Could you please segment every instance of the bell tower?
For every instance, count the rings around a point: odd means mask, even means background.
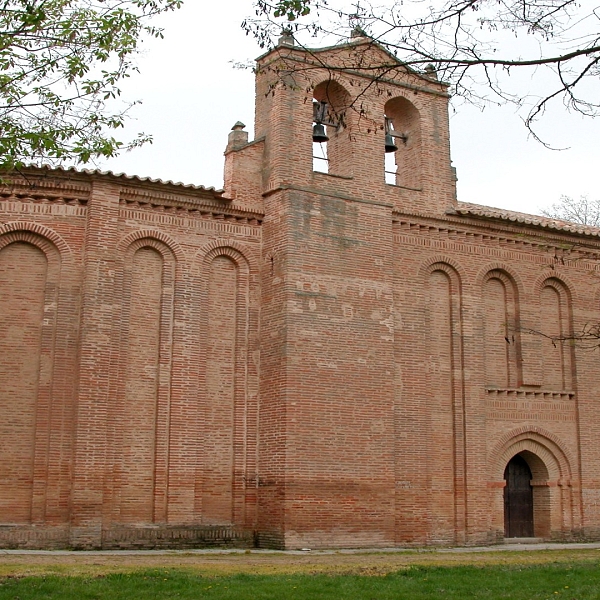
[[[312,50],[294,47],[291,36],[283,36],[275,49],[259,58],[257,66],[255,139],[265,139],[263,174],[264,192],[283,183],[295,182],[321,189],[326,188],[365,198],[385,199],[398,211],[442,214],[455,204],[455,179],[450,162],[447,84],[439,81],[431,64],[423,73],[418,73],[402,64],[381,46],[368,37],[360,36],[343,45]],[[319,141],[313,146],[311,137],[315,131]]]
[[[264,205],[261,289],[260,418],[258,496],[258,531],[261,545],[290,548],[311,547],[382,547],[394,545],[396,529],[394,439],[395,336],[393,233],[393,214],[399,212],[442,214],[455,202],[454,179],[450,165],[446,86],[431,73],[414,73],[370,38],[358,37],[343,45],[313,51],[297,47],[287,35],[276,48],[257,59],[255,141],[248,145],[239,130],[233,130],[226,154],[226,192],[234,201],[255,202],[259,193]]]

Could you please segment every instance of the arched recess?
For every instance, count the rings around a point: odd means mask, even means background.
[[[180,245],[169,235],[162,231],[150,229],[144,229],[140,230],[137,230],[130,233],[120,240],[118,246],[119,250],[125,254],[130,251],[134,243],[145,239],[150,240],[154,240],[163,244],[175,257],[178,262],[183,261],[185,257],[184,253]]]
[[[314,116],[314,123],[323,122],[329,140],[321,144],[314,144],[313,155],[320,158],[323,153],[326,158],[327,166],[326,173],[350,177],[353,173],[353,146],[350,134],[349,119],[351,119],[351,97],[347,90],[337,82],[332,80],[328,80],[320,83],[315,87],[313,95],[315,103],[313,104]],[[316,168],[314,170],[324,171],[326,169]],[[314,167],[318,167],[317,162],[316,160]]]
[[[15,221],[0,225],[0,237],[4,238],[3,244],[8,244],[12,238],[8,235],[15,232],[19,237],[29,233],[35,236],[43,244],[49,243],[57,250],[62,262],[67,263],[72,260],[72,251],[64,239],[55,231],[43,225],[36,223],[21,221]]]
[[[578,525],[577,515],[579,511],[576,505],[577,497],[573,490],[575,477],[571,466],[574,462],[555,435],[540,428],[523,427],[505,434],[496,444],[489,455],[490,488],[495,494],[492,498],[492,528],[497,531],[500,538],[504,535],[505,526],[504,487],[505,483],[504,476],[506,467],[513,457],[518,456],[525,460],[532,474],[531,485],[533,489],[533,528],[535,537],[546,538],[567,538]]]
[[[573,381],[574,349],[571,337],[573,333],[571,296],[566,284],[557,278],[553,277],[544,280],[539,287],[540,307],[540,317],[542,340],[543,382],[544,388],[555,390],[573,390]]]
[[[515,280],[503,269],[494,269],[487,272],[482,281],[483,313],[483,331],[485,371],[485,385],[503,388],[514,388],[522,386],[521,336],[520,331],[519,297]]]
[[[245,523],[245,493],[248,480],[248,463],[251,453],[248,447],[250,437],[249,430],[256,418],[255,410],[249,407],[247,394],[248,368],[250,270],[247,258],[239,251],[229,246],[216,246],[204,253],[200,267],[201,294],[199,300],[201,308],[200,331],[200,377],[199,386],[201,451],[196,478],[196,512],[201,515],[202,523],[208,525],[241,525]]]
[[[387,101],[384,108],[387,132],[393,134],[398,148],[395,152],[386,154],[386,173],[393,170],[396,172],[395,181],[391,181],[386,178],[386,182],[412,189],[420,190],[422,186],[422,143],[421,120],[419,111],[410,101],[403,97],[396,97]]]
[[[435,448],[436,461],[448,466],[442,469],[431,467],[431,480],[429,493],[431,514],[436,515],[436,529],[443,532],[444,541],[458,543],[464,541],[466,519],[465,430],[465,418],[463,369],[462,298],[460,277],[456,269],[446,262],[439,261],[429,265],[426,270],[429,348],[429,362],[431,366],[430,389],[430,436]]]
[[[122,307],[120,349],[119,401],[113,408],[115,413],[113,438],[114,500],[115,520],[120,523],[135,524],[159,523],[167,521],[167,501],[170,409],[176,259],[171,249],[160,240],[146,237],[133,241],[125,251],[122,278]]]
[[[5,234],[0,234],[0,379],[2,386],[0,397],[0,521],[4,523],[25,524],[44,522],[51,427],[52,390],[62,257],[55,243],[37,233],[4,227]]]

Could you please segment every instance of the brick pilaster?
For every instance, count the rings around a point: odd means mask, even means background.
[[[113,332],[116,308],[115,287],[115,251],[118,239],[119,197],[120,187],[109,181],[97,179],[93,182],[89,205],[84,254],[84,269],[79,360],[79,376],[75,454],[75,463],[72,498],[72,517],[71,544],[75,547],[97,547],[101,545],[103,490],[105,473],[106,438],[108,409],[114,389],[115,375]]]

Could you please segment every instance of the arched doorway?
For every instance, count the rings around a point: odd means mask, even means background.
[[[521,455],[517,454],[508,462],[504,474],[506,485],[504,489],[504,513],[505,537],[511,538],[534,537],[534,500],[533,489],[531,485],[532,473],[528,463]]]
[[[492,477],[489,484],[491,505],[490,522],[494,538],[498,540],[525,535],[512,529],[515,521],[514,506],[519,502],[513,502],[511,491],[520,487],[513,485],[515,473],[511,482],[509,465],[524,461],[530,471],[524,471],[521,477],[525,494],[532,493],[532,513],[528,510],[526,522],[533,523],[533,537],[541,539],[555,539],[568,538],[582,527],[578,472],[573,472],[570,465],[577,463],[572,456],[568,455],[563,445],[554,434],[539,427],[524,427],[504,434],[490,453]]]

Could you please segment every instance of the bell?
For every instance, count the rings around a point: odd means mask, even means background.
[[[325,126],[321,123],[316,123],[313,127],[313,134],[312,136],[313,142],[320,143],[327,142],[329,139],[326,133]]]
[[[386,153],[390,153],[394,152],[398,150],[398,147],[395,142],[394,136],[390,133],[386,133],[385,138],[385,151]]]

